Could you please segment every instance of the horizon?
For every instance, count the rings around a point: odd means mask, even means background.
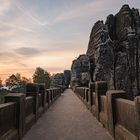
[[[123,2],[120,0],[116,1],[106,0],[107,1],[99,0],[80,0],[74,1],[62,0],[58,1],[44,0],[40,1],[36,0],[1,0],[0,11],[0,43],[1,47],[0,60],[0,77],[3,81],[7,78],[12,74],[20,73],[22,76],[26,76],[28,78],[32,78],[32,76],[35,71],[36,67],[41,67],[43,68],[52,74],[62,72],[66,69],[70,69],[73,60],[81,54],[85,54],[88,46],[89,38],[91,30],[95,22],[99,20],[103,20],[105,22],[106,17],[110,14],[116,14],[124,4],[129,4],[130,8],[140,8],[140,1],[137,0],[135,1],[128,0]]]

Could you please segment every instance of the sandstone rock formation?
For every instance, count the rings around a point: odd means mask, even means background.
[[[93,27],[90,37],[89,46],[88,45],[87,55],[89,56],[91,64],[93,65],[91,70],[91,74],[93,73],[92,77],[91,75],[92,81],[103,81],[107,80],[110,86],[112,86],[112,79],[111,81],[113,66],[113,55],[111,43],[111,38],[110,40],[109,34],[107,28],[103,22],[104,21],[97,21]]]
[[[58,74],[54,74],[51,79],[51,86],[54,87],[63,87],[65,84],[64,74],[62,73],[56,73]]]
[[[73,61],[71,68],[71,84],[72,88],[74,86],[88,86],[88,85],[90,78],[89,74],[90,70],[90,65],[89,58],[88,56],[83,54],[84,55],[81,55],[76,59]]]
[[[131,8],[127,5],[123,5],[119,12],[114,16],[115,15],[109,15],[105,23],[102,22],[104,21],[99,21],[95,23],[91,32],[88,48],[86,55],[89,56],[90,60],[91,68],[90,72],[92,82],[93,81],[97,81],[104,80],[108,82],[108,85],[110,89],[124,89],[128,92],[130,97],[134,95],[140,94],[140,18],[138,9]]]
[[[64,73],[58,73],[53,75],[51,79],[51,87],[59,87],[68,88],[70,83],[70,70],[64,70]]]
[[[71,71],[69,70],[64,70],[64,78],[65,82],[64,82],[66,87],[68,88],[70,84],[71,75]]]

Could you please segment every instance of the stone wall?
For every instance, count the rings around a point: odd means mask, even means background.
[[[58,88],[49,89],[45,89],[45,86],[40,84],[41,85],[36,84],[28,83],[26,87],[26,95],[22,93],[11,93],[5,96],[5,103],[1,104],[0,107],[0,140],[21,140],[22,138],[33,125],[39,118],[55,100],[60,96],[63,91],[62,89]]]
[[[16,107],[16,103],[12,102],[8,102],[10,103],[1,104],[0,107],[0,139],[3,140],[5,139],[3,138],[7,138],[9,140],[18,140],[18,132],[17,119],[16,114],[17,110]]]
[[[126,91],[120,90],[108,90],[107,86],[107,82],[101,81],[100,82],[96,82],[89,86],[89,88],[81,87],[76,87],[75,92],[77,95],[83,102],[91,112],[103,126],[104,127],[108,130],[111,136],[116,140],[139,140],[140,138],[140,96],[135,97],[135,100],[133,101],[126,99],[127,95]]]

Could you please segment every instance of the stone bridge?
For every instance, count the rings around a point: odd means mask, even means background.
[[[15,93],[17,94],[12,93],[5,96],[5,103],[0,105],[0,140],[29,140],[33,139],[38,140],[69,140],[73,139],[77,140],[92,139],[97,139],[101,140],[103,138],[107,140],[112,139],[107,132],[98,122],[86,108],[70,88],[65,90],[56,88],[50,89],[45,89],[44,85],[32,84],[27,84],[26,89],[26,94],[20,93]],[[53,104],[54,100],[56,102]]]
[[[58,86],[59,88],[45,89],[45,86],[40,84],[27,84],[25,93],[9,94],[5,97],[5,103],[0,105],[0,140],[32,140],[30,139],[39,140],[109,140],[113,139],[118,140],[140,140],[140,17],[138,9],[133,8],[131,9],[128,5],[124,5],[116,15],[109,15],[105,23],[102,21],[97,21],[93,27],[91,33],[88,48],[86,54],[80,55],[77,59],[73,61],[71,68],[71,72],[69,71],[55,75],[52,79],[52,85],[65,85],[65,88],[69,87],[70,76],[71,80],[70,84],[72,89],[62,89],[63,86]]]
[[[133,102],[127,99],[126,98],[126,92],[119,90],[108,90],[107,83],[102,81],[90,84],[89,87],[76,87],[74,91],[71,89],[65,89],[65,90],[56,88],[50,89],[45,89],[44,85],[32,84],[27,84],[26,89],[26,93],[8,94],[5,98],[5,103],[0,105],[0,140],[32,140],[30,139],[39,140],[86,140],[84,139],[92,140],[109,140],[113,139],[118,140],[140,140],[140,98],[138,95]]]

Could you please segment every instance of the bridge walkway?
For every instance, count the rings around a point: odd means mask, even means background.
[[[112,140],[112,138],[108,135],[107,131],[103,128],[87,109],[85,106],[78,98],[73,92],[71,89],[67,89],[62,95],[62,96],[57,99],[54,103],[48,110],[38,121],[25,136],[22,140]]]

